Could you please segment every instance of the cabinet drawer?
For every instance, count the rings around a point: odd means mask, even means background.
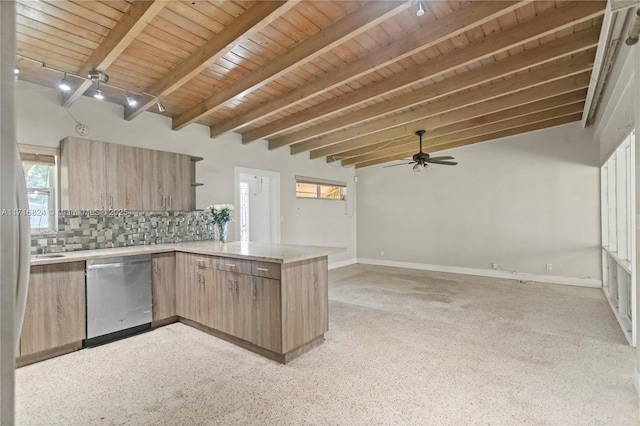
[[[254,276],[269,278],[274,279],[280,279],[281,275],[281,265],[276,263],[252,261],[251,274]]]
[[[217,260],[218,258],[210,256],[200,255],[189,255],[188,265],[197,267],[204,268],[216,269],[217,265]]]
[[[216,258],[217,264],[216,269],[225,271],[230,272],[234,272],[247,275],[251,275],[251,261],[232,258],[218,257]]]

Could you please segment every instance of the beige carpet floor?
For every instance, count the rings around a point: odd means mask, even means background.
[[[105,425],[280,424],[582,424],[638,425],[638,400],[633,387],[634,350],[628,346],[600,290],[509,281],[370,266],[357,265],[330,271],[330,328],[324,344],[285,367],[179,323],[144,334],[18,369],[17,374],[17,424]]]

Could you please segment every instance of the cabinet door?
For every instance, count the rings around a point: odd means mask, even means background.
[[[159,151],[157,154],[157,165],[156,176],[160,199],[160,210],[169,210],[169,194],[173,192],[173,187],[176,176],[176,172],[175,165],[173,161],[173,154],[167,152]]]
[[[31,271],[25,316],[21,335],[20,354],[23,356],[81,341],[86,338],[84,261],[31,267]]]
[[[191,255],[180,253],[176,253],[176,265],[177,269],[176,276],[180,278],[176,281],[176,312],[178,316],[191,320],[197,321],[199,309],[198,304],[199,285],[201,280],[198,268],[190,264]]]
[[[188,265],[189,261],[189,255],[184,253],[176,253],[176,314],[181,317],[186,318],[187,304],[188,304],[187,295],[187,283],[190,278],[189,275]]]
[[[226,333],[244,340],[250,341],[253,334],[253,314],[251,284],[251,276],[247,275],[229,272],[219,271],[222,278],[221,289],[223,294],[219,304],[224,308],[220,323],[221,327],[220,330]]]
[[[142,149],[123,145],[113,144],[106,144],[106,185],[108,196],[108,209],[126,209],[136,211],[143,210],[142,202],[144,189],[141,185],[140,180]]]
[[[258,346],[268,349],[275,352],[281,352],[282,344],[281,312],[280,305],[280,281],[271,279],[264,278],[252,277],[251,282],[251,290],[254,315],[251,342]]]
[[[138,198],[135,203],[138,210],[147,211],[155,211],[160,210],[158,206],[157,183],[156,175],[157,159],[157,151],[148,149],[143,149],[136,149],[138,165],[136,173],[137,174]]]
[[[68,209],[104,209],[107,205],[107,195],[105,185],[105,148],[106,144],[102,142],[71,138],[67,138],[62,142],[61,151],[60,176],[60,192],[61,208]]]
[[[217,310],[217,289],[216,276],[218,271],[214,269],[204,267],[200,267],[196,269],[199,276],[197,280],[198,284],[197,304],[198,304],[197,322],[198,322],[209,327],[216,328],[216,319],[215,315]]]
[[[191,165],[192,167],[191,157],[187,155],[176,154],[177,170],[173,196],[170,200],[171,202],[172,210],[177,211],[186,211],[190,210],[191,184]]]
[[[176,315],[176,257],[175,253],[163,253],[152,255],[153,313],[153,321],[156,321],[172,317]]]

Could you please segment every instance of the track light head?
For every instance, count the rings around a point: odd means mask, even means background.
[[[416,16],[420,17],[424,15],[425,14],[425,10],[422,1],[419,1],[418,4],[418,8],[416,12]]]
[[[136,104],[137,106],[137,100],[133,97],[132,97],[127,94],[126,97],[127,104],[131,107],[134,107]]]
[[[60,82],[58,87],[63,91],[70,91],[71,89],[71,84],[67,77],[67,75],[65,71],[63,78]]]
[[[98,82],[97,88],[93,96],[97,99],[102,100],[104,99],[104,96],[101,90],[100,89],[100,83]]]
[[[158,111],[162,113],[163,112],[165,111],[165,107],[159,102],[157,102]]]

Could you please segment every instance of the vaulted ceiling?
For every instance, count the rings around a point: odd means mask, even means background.
[[[100,85],[107,101],[125,105],[123,120],[134,120],[144,110],[169,116],[176,132],[195,122],[211,127],[211,143],[230,130],[242,134],[243,144],[267,138],[270,149],[289,149],[293,153],[362,168],[404,158],[417,152],[416,130],[425,129],[425,152],[433,152],[581,120],[606,2],[598,1],[311,1],[37,1],[17,1],[17,65],[20,79],[55,88],[67,71],[72,90],[61,94],[61,104],[69,108],[80,96],[93,96],[97,85],[83,78],[93,69],[109,74],[108,85]],[[127,105],[126,95],[139,100],[135,108]],[[163,112],[158,111],[158,101],[165,107]]]

